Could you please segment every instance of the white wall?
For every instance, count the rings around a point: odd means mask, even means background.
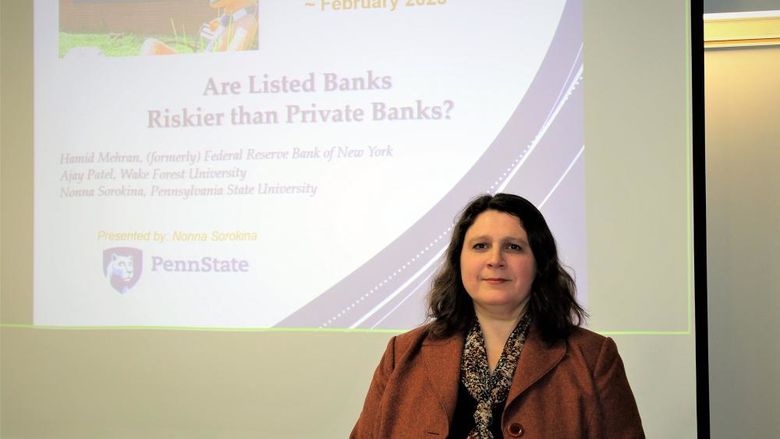
[[[780,344],[778,327],[780,308],[780,151],[780,125],[778,116],[780,57],[780,47],[711,49],[705,53],[706,115],[708,273],[711,434],[713,438],[780,438],[780,378]]]

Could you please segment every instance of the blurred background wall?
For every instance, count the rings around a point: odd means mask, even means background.
[[[780,98],[780,25],[770,21],[762,37],[775,39],[774,44],[756,45],[745,42],[728,47],[714,47],[705,49],[706,147],[709,331],[711,434],[712,438],[761,438],[780,437],[780,420],[777,409],[780,404],[780,381],[776,378],[780,367],[780,344],[776,336],[780,310],[780,153],[780,118],[777,111]],[[780,1],[761,1],[705,0],[705,13],[723,13],[773,10],[780,14]]]

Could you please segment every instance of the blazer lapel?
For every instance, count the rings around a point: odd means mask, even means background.
[[[456,405],[460,378],[460,364],[464,342],[464,334],[457,334],[451,337],[441,340],[426,338],[422,345],[421,354],[425,367],[427,377],[443,408],[447,415],[448,424],[451,424]]]
[[[518,364],[514,374],[512,386],[508,396],[506,405],[508,406],[511,402],[539,380],[556,366],[563,359],[566,352],[566,346],[564,341],[559,341],[551,346],[549,346],[539,338],[537,327],[532,326],[529,332],[525,345],[518,361]]]

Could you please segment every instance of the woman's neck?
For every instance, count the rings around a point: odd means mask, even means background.
[[[505,345],[510,335],[524,315],[526,306],[524,306],[517,312],[506,314],[490,312],[487,310],[475,308],[475,312],[481,328],[483,335],[489,368],[491,372],[495,370],[502,353]]]

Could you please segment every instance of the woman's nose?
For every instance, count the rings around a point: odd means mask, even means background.
[[[489,253],[489,257],[487,263],[489,267],[502,267],[504,264],[503,254],[500,249],[494,249]]]

